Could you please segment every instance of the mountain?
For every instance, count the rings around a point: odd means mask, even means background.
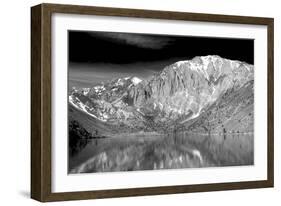
[[[190,118],[198,117],[202,109],[216,101],[221,94],[232,88],[236,90],[240,88],[244,84],[250,80],[253,80],[253,66],[241,62],[224,59],[217,56],[207,56],[205,57],[197,57],[189,61],[180,61],[166,67],[163,71],[156,75],[148,82],[144,82],[131,89],[129,95],[135,106],[140,108],[150,106],[154,108],[158,108],[170,117],[190,114]]]
[[[253,65],[238,61],[222,58],[218,56],[210,55],[208,56],[196,57],[190,60],[180,61],[167,66],[160,72],[154,75],[149,80],[142,80],[136,77],[119,78],[105,83],[102,83],[92,88],[74,89],[69,93],[69,104],[81,111],[86,115],[91,116],[99,121],[122,128],[119,131],[147,131],[164,130],[175,127],[194,132],[216,132],[237,130],[242,128],[243,132],[250,131],[253,125],[253,104],[254,96],[253,92],[254,78],[254,69]]]
[[[81,111],[85,114],[105,123],[109,123],[113,125],[123,126],[125,131],[127,125],[136,129],[140,126],[141,127],[145,127],[142,123],[144,120],[142,116],[137,113],[134,107],[128,105],[128,92],[132,87],[136,86],[143,81],[136,77],[126,77],[124,78],[120,78],[104,83],[99,84],[92,88],[74,89],[70,92],[69,97],[69,102],[70,106],[75,108]]]

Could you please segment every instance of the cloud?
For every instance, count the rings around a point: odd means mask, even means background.
[[[153,49],[160,49],[167,46],[173,42],[174,40],[171,38],[166,36],[162,36],[158,35],[159,36],[148,35],[142,34],[120,33],[106,32],[100,33],[96,32],[98,33],[90,34],[90,35],[104,39],[114,42],[122,43],[135,46],[140,48]]]

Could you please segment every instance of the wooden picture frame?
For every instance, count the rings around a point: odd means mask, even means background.
[[[273,49],[274,23],[273,18],[249,17],[222,15],[160,11],[129,9],[97,7],[72,5],[41,4],[31,8],[31,198],[44,202],[55,201],[76,200],[102,198],[168,194],[198,192],[227,190],[242,189],[273,187],[274,178],[274,93]],[[262,25],[267,27],[267,112],[267,176],[266,180],[235,182],[215,183],[183,185],[175,185],[151,187],[133,188],[86,191],[60,192],[52,192],[52,144],[51,137],[52,133],[51,128],[52,116],[51,99],[52,99],[51,86],[52,74],[51,76],[52,57],[51,53],[52,43],[51,35],[52,29],[52,25],[51,18],[54,13],[106,16],[134,18],[176,20],[198,22],[211,22],[233,24],[256,25]]]

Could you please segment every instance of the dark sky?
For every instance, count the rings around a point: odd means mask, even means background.
[[[127,75],[130,76],[134,75],[145,78],[155,72],[162,70],[165,66],[180,60],[187,60],[193,58],[194,56],[215,55],[230,59],[244,61],[251,64],[254,64],[254,40],[244,39],[209,38],[201,37],[179,36],[142,34],[107,32],[101,32],[69,31],[68,41],[69,51],[69,76],[70,80],[84,82],[86,84],[90,82],[95,83],[116,77]]]

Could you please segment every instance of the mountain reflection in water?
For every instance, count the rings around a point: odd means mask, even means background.
[[[235,166],[248,165],[254,164],[254,152],[253,147],[254,143],[253,134],[236,134],[214,135],[207,135],[193,134],[185,132],[167,135],[151,134],[119,136],[101,139],[82,140],[78,145],[83,145],[77,154],[69,157],[69,173],[76,173],[104,172],[119,171],[152,170],[159,169],[195,168],[204,167]]]

